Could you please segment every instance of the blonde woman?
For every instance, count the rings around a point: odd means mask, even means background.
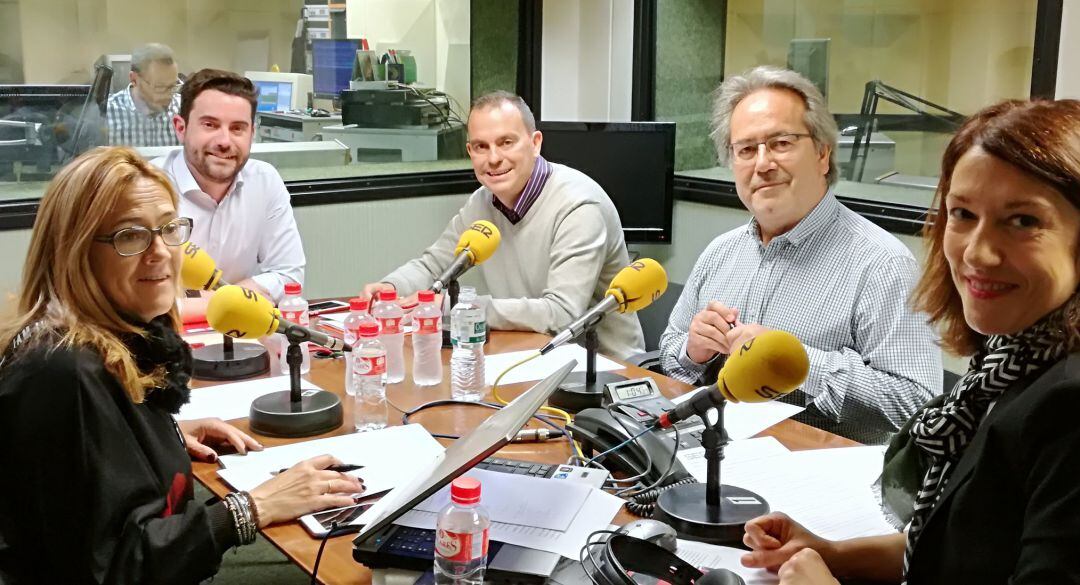
[[[196,583],[215,573],[225,549],[253,541],[258,528],[320,509],[351,504],[364,487],[355,477],[324,469],[338,462],[327,456],[305,461],[249,492],[232,493],[218,503],[192,502],[191,456],[211,461],[216,456],[208,444],[228,442],[241,451],[260,448],[252,438],[214,418],[177,425],[172,416],[188,400],[191,352],[177,333],[177,302],[180,247],[190,236],[191,220],[177,215],[177,194],[165,176],[127,148],[99,148],[84,154],[59,172],[40,201],[15,314],[0,327],[0,504],[0,581],[45,583]]]

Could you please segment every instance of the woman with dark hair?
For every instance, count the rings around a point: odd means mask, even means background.
[[[969,370],[950,393],[925,405],[896,436],[886,455],[882,500],[907,524],[904,533],[833,542],[814,535],[783,514],[775,513],[748,522],[744,542],[753,551],[743,557],[743,565],[778,569],[782,584],[832,584],[835,576],[887,582],[1004,584],[1080,582],[1080,425],[1080,254],[1080,101],[1007,101],[979,111],[964,124],[945,151],[935,213],[927,223],[928,256],[926,268],[914,295],[915,304],[941,329],[944,348],[960,355],[973,355]]]
[[[222,501],[206,504],[192,501],[191,456],[213,461],[214,453],[206,443],[231,443],[239,450],[260,448],[249,436],[215,418],[176,423],[172,417],[188,399],[191,364],[190,348],[177,334],[180,252],[190,233],[192,220],[177,216],[177,194],[164,174],[127,148],[98,148],[83,154],[58,173],[47,189],[37,213],[15,314],[0,327],[0,583],[197,583],[214,574],[226,549],[254,541],[258,528],[325,508],[348,505],[364,488],[357,478],[324,468],[339,463],[329,455],[304,461],[248,492],[229,493]]]

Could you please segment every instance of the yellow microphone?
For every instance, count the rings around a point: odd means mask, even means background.
[[[544,355],[559,346],[579,336],[588,329],[596,325],[609,312],[631,313],[643,309],[660,297],[666,290],[668,282],[666,272],[658,262],[652,259],[644,258],[635,261],[618,272],[611,282],[603,300],[560,332],[539,351]]]
[[[719,375],[716,385],[699,391],[693,398],[679,404],[676,408],[661,415],[658,419],[660,428],[667,428],[690,417],[701,415],[725,402],[767,402],[789,393],[802,385],[809,373],[809,360],[803,344],[792,334],[784,331],[773,330],[764,332],[744,344],[729,356]]]
[[[228,284],[221,279],[222,271],[216,267],[215,261],[195,243],[189,242],[183,246],[181,274],[183,286],[187,289],[213,291]]]
[[[441,292],[448,284],[458,278],[473,266],[480,264],[489,259],[498,247],[502,237],[496,226],[486,220],[478,220],[462,233],[455,249],[455,258],[452,264],[435,280],[430,289],[437,293]]]
[[[282,333],[292,341],[315,343],[335,351],[351,351],[351,347],[339,339],[286,320],[270,301],[253,291],[236,285],[227,285],[222,287],[211,297],[207,310],[207,322],[215,330],[231,337],[243,339],[259,338],[274,333]]]

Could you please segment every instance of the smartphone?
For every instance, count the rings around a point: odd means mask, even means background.
[[[328,300],[309,304],[309,315],[316,316],[322,314],[332,313],[345,311],[349,309],[349,303],[338,300]]]
[[[327,534],[336,522],[338,526],[335,535],[359,532],[361,525],[348,526],[349,522],[357,518],[370,507],[372,503],[361,503],[352,506],[327,510],[320,512],[301,516],[300,521],[306,530],[314,537],[321,537]]]

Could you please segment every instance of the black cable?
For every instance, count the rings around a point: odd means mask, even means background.
[[[478,406],[496,410],[502,409],[503,405],[486,402],[477,402],[461,400],[447,399],[437,400],[422,404],[409,410],[403,410],[396,407],[399,411],[403,413],[402,420],[402,424],[409,424],[409,417],[427,409],[444,406],[458,405],[475,407]],[[552,437],[557,437],[566,435],[563,429],[550,420],[549,416],[534,413],[532,417],[551,427],[555,432]],[[460,436],[443,434],[431,433],[432,437],[455,440],[460,438]]]
[[[313,585],[318,585],[317,575],[322,557],[327,541],[333,534],[335,530],[339,528],[339,522],[333,522],[329,530],[323,535],[317,554],[313,568],[310,584]],[[340,527],[344,529],[342,533],[347,533],[351,527],[350,525]]]
[[[579,560],[586,574],[594,585],[604,585],[598,581],[596,577],[601,571],[590,549],[595,546],[606,546],[608,539],[618,532],[604,529],[595,531],[589,534],[585,545],[579,550]],[[591,573],[584,563],[587,557],[594,569]],[[592,540],[598,535],[604,535],[608,535],[608,538],[599,540]]]
[[[678,447],[680,443],[680,431],[678,426],[674,426],[675,434],[672,454],[667,468],[660,478],[653,483],[641,489],[638,493],[654,489],[663,485],[663,483],[671,474],[677,458]],[[615,495],[622,495],[626,490]],[[636,494],[631,494],[632,496]]]
[[[698,483],[696,479],[692,477],[687,477],[668,485],[650,489],[641,493],[637,494],[627,501],[625,505],[628,511],[636,515],[647,518],[652,517],[655,509],[657,500],[662,493],[677,486]]]

